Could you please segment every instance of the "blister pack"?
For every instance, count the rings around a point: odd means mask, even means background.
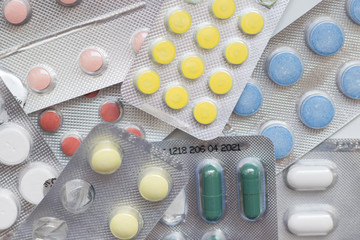
[[[133,0],[119,1],[94,1],[84,0],[79,4],[73,7],[65,7],[59,4],[55,1],[34,1],[34,12],[37,5],[38,14],[50,14],[49,8],[54,7],[60,11],[51,18],[60,19],[51,23],[45,22],[40,23],[44,28],[53,32],[57,28],[51,28],[54,24],[64,21],[69,23],[74,22],[66,31],[55,32],[51,35],[20,47],[8,54],[1,57],[1,64],[21,79],[30,92],[25,109],[27,113],[33,112],[118,83],[123,81],[141,45],[145,38],[162,3],[162,0],[151,0],[137,1]],[[29,22],[20,26],[13,26],[15,32],[20,34],[22,28],[29,28],[26,32],[37,33],[39,29],[35,23],[35,19],[31,18]],[[90,16],[94,17],[85,21],[79,21]],[[48,8],[38,8],[41,4],[46,5]],[[13,0],[9,2],[20,2],[23,0]],[[31,17],[35,17],[35,11]],[[25,39],[20,39],[25,43]]]
[[[277,212],[276,189],[275,160],[273,146],[269,139],[259,136],[249,137],[221,137],[209,142],[197,140],[169,140],[157,143],[156,145],[183,160],[189,171],[189,182],[185,191],[181,193],[164,215],[162,219],[146,239],[168,239],[208,240],[215,239],[219,240],[232,239],[277,239]]]
[[[13,239],[28,239],[32,238],[49,239],[144,239],[159,220],[174,199],[187,183],[188,177],[186,168],[181,161],[148,142],[112,124],[104,123],[95,127],[86,138],[44,199],[17,232]]]
[[[50,108],[33,113],[28,115],[43,136],[61,163],[65,165],[69,160],[83,140],[93,127],[102,122],[111,122],[151,142],[156,141],[161,141],[171,133],[175,128],[142,111],[124,102],[120,94],[121,84],[115,85],[57,105]]]
[[[143,47],[126,79],[123,88],[123,96],[127,102],[188,133],[199,139],[208,140],[218,137],[229,118],[238,99],[280,18],[286,7],[288,0],[269,1],[259,1],[245,0],[241,1],[227,0],[196,1],[186,0],[166,0]]]
[[[33,125],[1,79],[0,80],[0,239],[5,239],[10,238],[12,233],[42,199],[44,197],[43,188],[43,184],[46,180],[56,177],[62,169],[60,164],[44,140]]]
[[[340,239],[359,239],[360,235],[359,226],[359,210],[358,200],[360,196],[360,191],[356,183],[360,177],[360,141],[347,139],[331,139],[324,142],[277,176],[279,236],[279,239],[289,240],[302,239],[327,239],[331,240]]]
[[[360,49],[358,42],[358,37],[360,33],[360,25],[354,23],[347,15],[345,5],[352,1],[344,1],[328,0],[321,3],[279,34],[272,38],[253,74],[252,79],[246,87],[229,121],[225,134],[229,129],[240,135],[259,134],[268,137],[274,141],[277,163],[277,171],[279,172],[326,139],[354,118],[360,114],[360,64],[357,60]],[[357,11],[356,5],[350,5],[352,10]]]

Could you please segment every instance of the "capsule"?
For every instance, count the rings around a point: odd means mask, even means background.
[[[211,223],[215,223],[219,221],[223,215],[225,208],[224,182],[223,169],[221,165],[215,160],[206,160],[200,164],[197,169],[197,186],[199,187],[198,194],[198,200],[199,212],[202,218],[207,222]]]

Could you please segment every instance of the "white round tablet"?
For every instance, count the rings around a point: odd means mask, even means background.
[[[43,185],[48,179],[55,178],[58,176],[58,171],[51,166],[47,164],[39,162],[34,162],[36,163],[31,163],[20,172],[19,179],[19,190],[23,198],[28,202],[36,205],[40,203],[44,196]]]
[[[29,132],[19,125],[12,123],[7,123],[0,126],[0,163],[7,165],[14,165],[19,164],[26,160],[30,153],[32,146],[32,140]]]
[[[5,230],[11,227],[17,220],[19,216],[21,206],[19,201],[17,197],[10,191],[6,189],[0,188],[0,231]]]

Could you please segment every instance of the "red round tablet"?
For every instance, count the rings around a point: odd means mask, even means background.
[[[62,150],[65,154],[69,156],[73,156],[76,151],[81,144],[81,140],[79,137],[75,136],[66,136],[62,141],[61,146]]]
[[[86,98],[93,98],[97,96],[99,94],[100,90],[98,90],[84,95]]]
[[[120,117],[121,113],[121,110],[119,104],[116,102],[107,102],[103,104],[100,109],[100,115],[103,120],[107,122],[113,122],[117,121]]]
[[[43,112],[40,117],[40,121],[39,122],[41,127],[44,131],[53,132],[57,131],[60,128],[62,120],[60,114],[53,110],[48,110],[44,112]]]
[[[135,126],[132,126],[125,128],[125,130],[141,138],[143,138],[143,133],[141,129]]]

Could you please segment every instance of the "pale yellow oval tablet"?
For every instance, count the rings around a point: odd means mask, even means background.
[[[241,64],[247,60],[249,53],[248,47],[247,46],[243,41],[239,40],[229,43],[225,48],[224,53],[225,60],[226,59],[230,64],[234,64],[236,65]]]
[[[162,38],[156,40],[154,40],[156,41],[152,44],[150,53],[152,58],[156,63],[163,64],[168,64],[173,61],[176,55],[176,49],[173,43],[169,40]]]
[[[134,79],[134,83],[137,90],[144,94],[152,94],[156,92],[159,89],[161,82],[159,75],[154,70],[148,69],[144,69],[140,71],[135,75]]]
[[[110,230],[115,237],[119,239],[131,239],[135,237],[141,230],[142,226],[142,221],[141,216],[136,210],[129,207],[123,207],[125,208],[120,208],[114,212],[112,217],[110,220],[109,226]]]
[[[220,40],[220,33],[219,31],[214,25],[210,24],[201,24],[198,28],[195,34],[195,39],[198,46],[204,49],[212,49],[216,47],[219,44]]]
[[[181,73],[185,78],[190,79],[196,79],[200,77],[201,77],[205,70],[205,66],[204,62],[201,57],[195,54],[189,54],[184,57],[180,63],[180,65],[179,69]]]
[[[212,91],[213,92],[220,95],[228,93],[232,88],[233,82],[232,76],[227,71],[223,70],[218,70],[212,74],[209,80],[209,86]]]
[[[168,194],[171,188],[171,178],[167,172],[167,171],[161,168],[157,168],[153,167],[155,168],[149,168],[144,171],[140,178],[138,186],[139,190],[140,193],[143,198],[149,201],[155,202],[163,200]]]
[[[234,15],[236,8],[235,1],[233,0],[212,0],[211,2],[210,9],[213,14],[216,18],[223,19],[227,19]]]
[[[118,169],[121,165],[122,161],[122,154],[121,150],[117,144],[111,141],[102,141],[97,144],[93,150],[91,155],[90,164],[93,170],[98,173],[103,174],[111,174],[118,170]]]
[[[206,124],[210,124],[216,120],[217,114],[217,108],[215,104],[210,101],[202,101],[198,103],[197,103],[195,107],[194,108],[193,113],[195,120],[201,124],[208,125]]]
[[[187,32],[190,28],[192,23],[192,19],[190,14],[185,10],[181,9],[173,9],[168,13],[166,21],[166,25],[169,31],[173,32],[174,33],[181,34]]]
[[[238,24],[240,28],[245,34],[254,35],[255,35],[261,32],[264,26],[264,19],[262,15],[259,12],[255,11],[248,11],[240,16],[239,18],[239,22]]]
[[[189,95],[187,91],[184,87],[180,86],[173,86],[169,88],[168,88],[165,93],[164,100],[168,107],[172,108],[173,109],[180,109],[184,108],[187,104],[189,99]]]

